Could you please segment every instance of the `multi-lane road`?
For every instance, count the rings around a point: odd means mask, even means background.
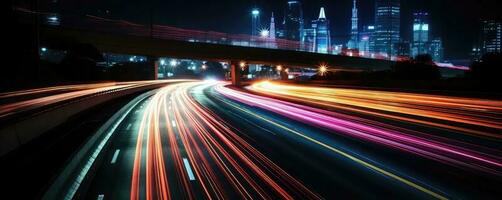
[[[502,110],[501,101],[366,90],[317,88],[281,85],[267,82],[254,84],[246,89],[235,89],[222,82],[186,82],[169,85],[152,93],[133,105],[114,130],[100,161],[92,172],[81,197],[92,199],[320,199],[347,198],[445,199],[454,198],[496,198],[501,196],[502,176],[502,151],[501,144]]]

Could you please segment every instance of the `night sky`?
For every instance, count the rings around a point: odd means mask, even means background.
[[[279,0],[163,0],[99,0],[83,3],[92,13],[94,8],[111,10],[111,16],[137,22],[149,23],[150,19],[149,13],[154,13],[154,21],[158,24],[163,24],[186,28],[234,33],[240,33],[249,34],[251,25],[250,10],[256,6],[261,10],[261,18],[263,25],[268,25],[271,11],[275,13],[277,25],[283,19],[285,5],[287,1]],[[431,18],[431,31],[433,37],[441,37],[444,43],[446,59],[467,59],[478,32],[479,18],[495,18],[500,19],[500,7],[495,0],[401,0],[401,36],[406,40],[410,40],[411,34],[411,13],[416,10],[429,11]],[[332,0],[328,1],[314,0],[302,0],[305,21],[309,23],[305,26],[310,26],[310,20],[317,18],[320,6],[325,6],[327,18],[331,21],[331,30],[335,43],[346,40],[350,30],[350,21],[352,0]],[[374,17],[374,0],[358,0],[360,25],[372,24]],[[148,5],[153,2],[153,9]],[[88,4],[99,4],[99,6],[92,5]]]

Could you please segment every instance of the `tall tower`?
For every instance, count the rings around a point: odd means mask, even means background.
[[[259,30],[261,25],[260,18],[260,11],[256,8],[254,8],[251,12],[252,17],[252,21],[251,34],[253,36],[258,36],[259,34]]]
[[[428,54],[429,52],[429,41],[430,43],[429,34],[429,26],[428,13],[426,12],[416,12],[414,13],[413,14],[414,18],[413,27],[413,35],[412,50],[411,54],[413,57],[422,54]]]
[[[400,41],[400,0],[376,0],[375,3],[375,49],[376,53],[381,53],[386,54],[389,58],[396,55],[394,45]]]
[[[275,23],[274,14],[272,11],[270,22],[269,33],[269,37],[270,39],[274,39],[275,41],[276,36]]]
[[[492,20],[484,20],[483,22],[482,20],[481,40],[482,38],[481,48],[483,54],[488,53],[499,53],[501,52],[501,48],[502,24],[500,21]]]
[[[351,37],[347,45],[349,49],[354,49],[358,48],[359,39],[358,26],[358,11],[356,3],[356,0],[353,0],[352,16],[351,21]]]
[[[325,11],[323,7],[321,7],[320,10],[319,18],[318,19],[313,21],[314,24],[315,22],[315,31],[314,36],[315,52],[322,53],[329,53],[330,51],[331,42],[330,39],[331,39],[330,34],[329,20],[326,19]]]
[[[300,1],[288,1],[285,13],[284,26],[285,34],[285,38],[289,40],[298,41],[300,41],[303,35],[304,24],[303,13],[303,12]]]

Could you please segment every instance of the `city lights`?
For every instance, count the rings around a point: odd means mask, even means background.
[[[2,162],[1,179],[6,183],[0,196],[13,196],[17,199],[259,199],[328,199],[352,197],[359,199],[502,199],[502,38],[502,14],[496,0],[436,1],[376,0],[315,1],[299,0],[271,1],[173,1],[85,1],[73,3],[59,0],[34,1],[11,1],[6,39],[16,44],[4,48],[7,52],[0,80],[0,155]]]
[[[264,38],[270,37],[269,36],[270,33],[268,29],[263,29],[261,30],[260,31],[260,36]]]
[[[318,73],[322,76],[326,74],[328,70],[328,69],[327,65],[323,64],[319,66]]]

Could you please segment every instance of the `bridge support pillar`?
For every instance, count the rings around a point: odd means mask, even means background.
[[[149,73],[153,73],[148,75],[148,79],[153,80],[157,80],[158,78],[158,71],[160,63],[159,57],[153,56],[148,56],[147,59],[147,63],[148,67],[151,67],[149,71]]]
[[[241,73],[240,62],[238,61],[230,61],[230,74],[232,82],[232,85],[236,86],[240,86],[241,84]]]

